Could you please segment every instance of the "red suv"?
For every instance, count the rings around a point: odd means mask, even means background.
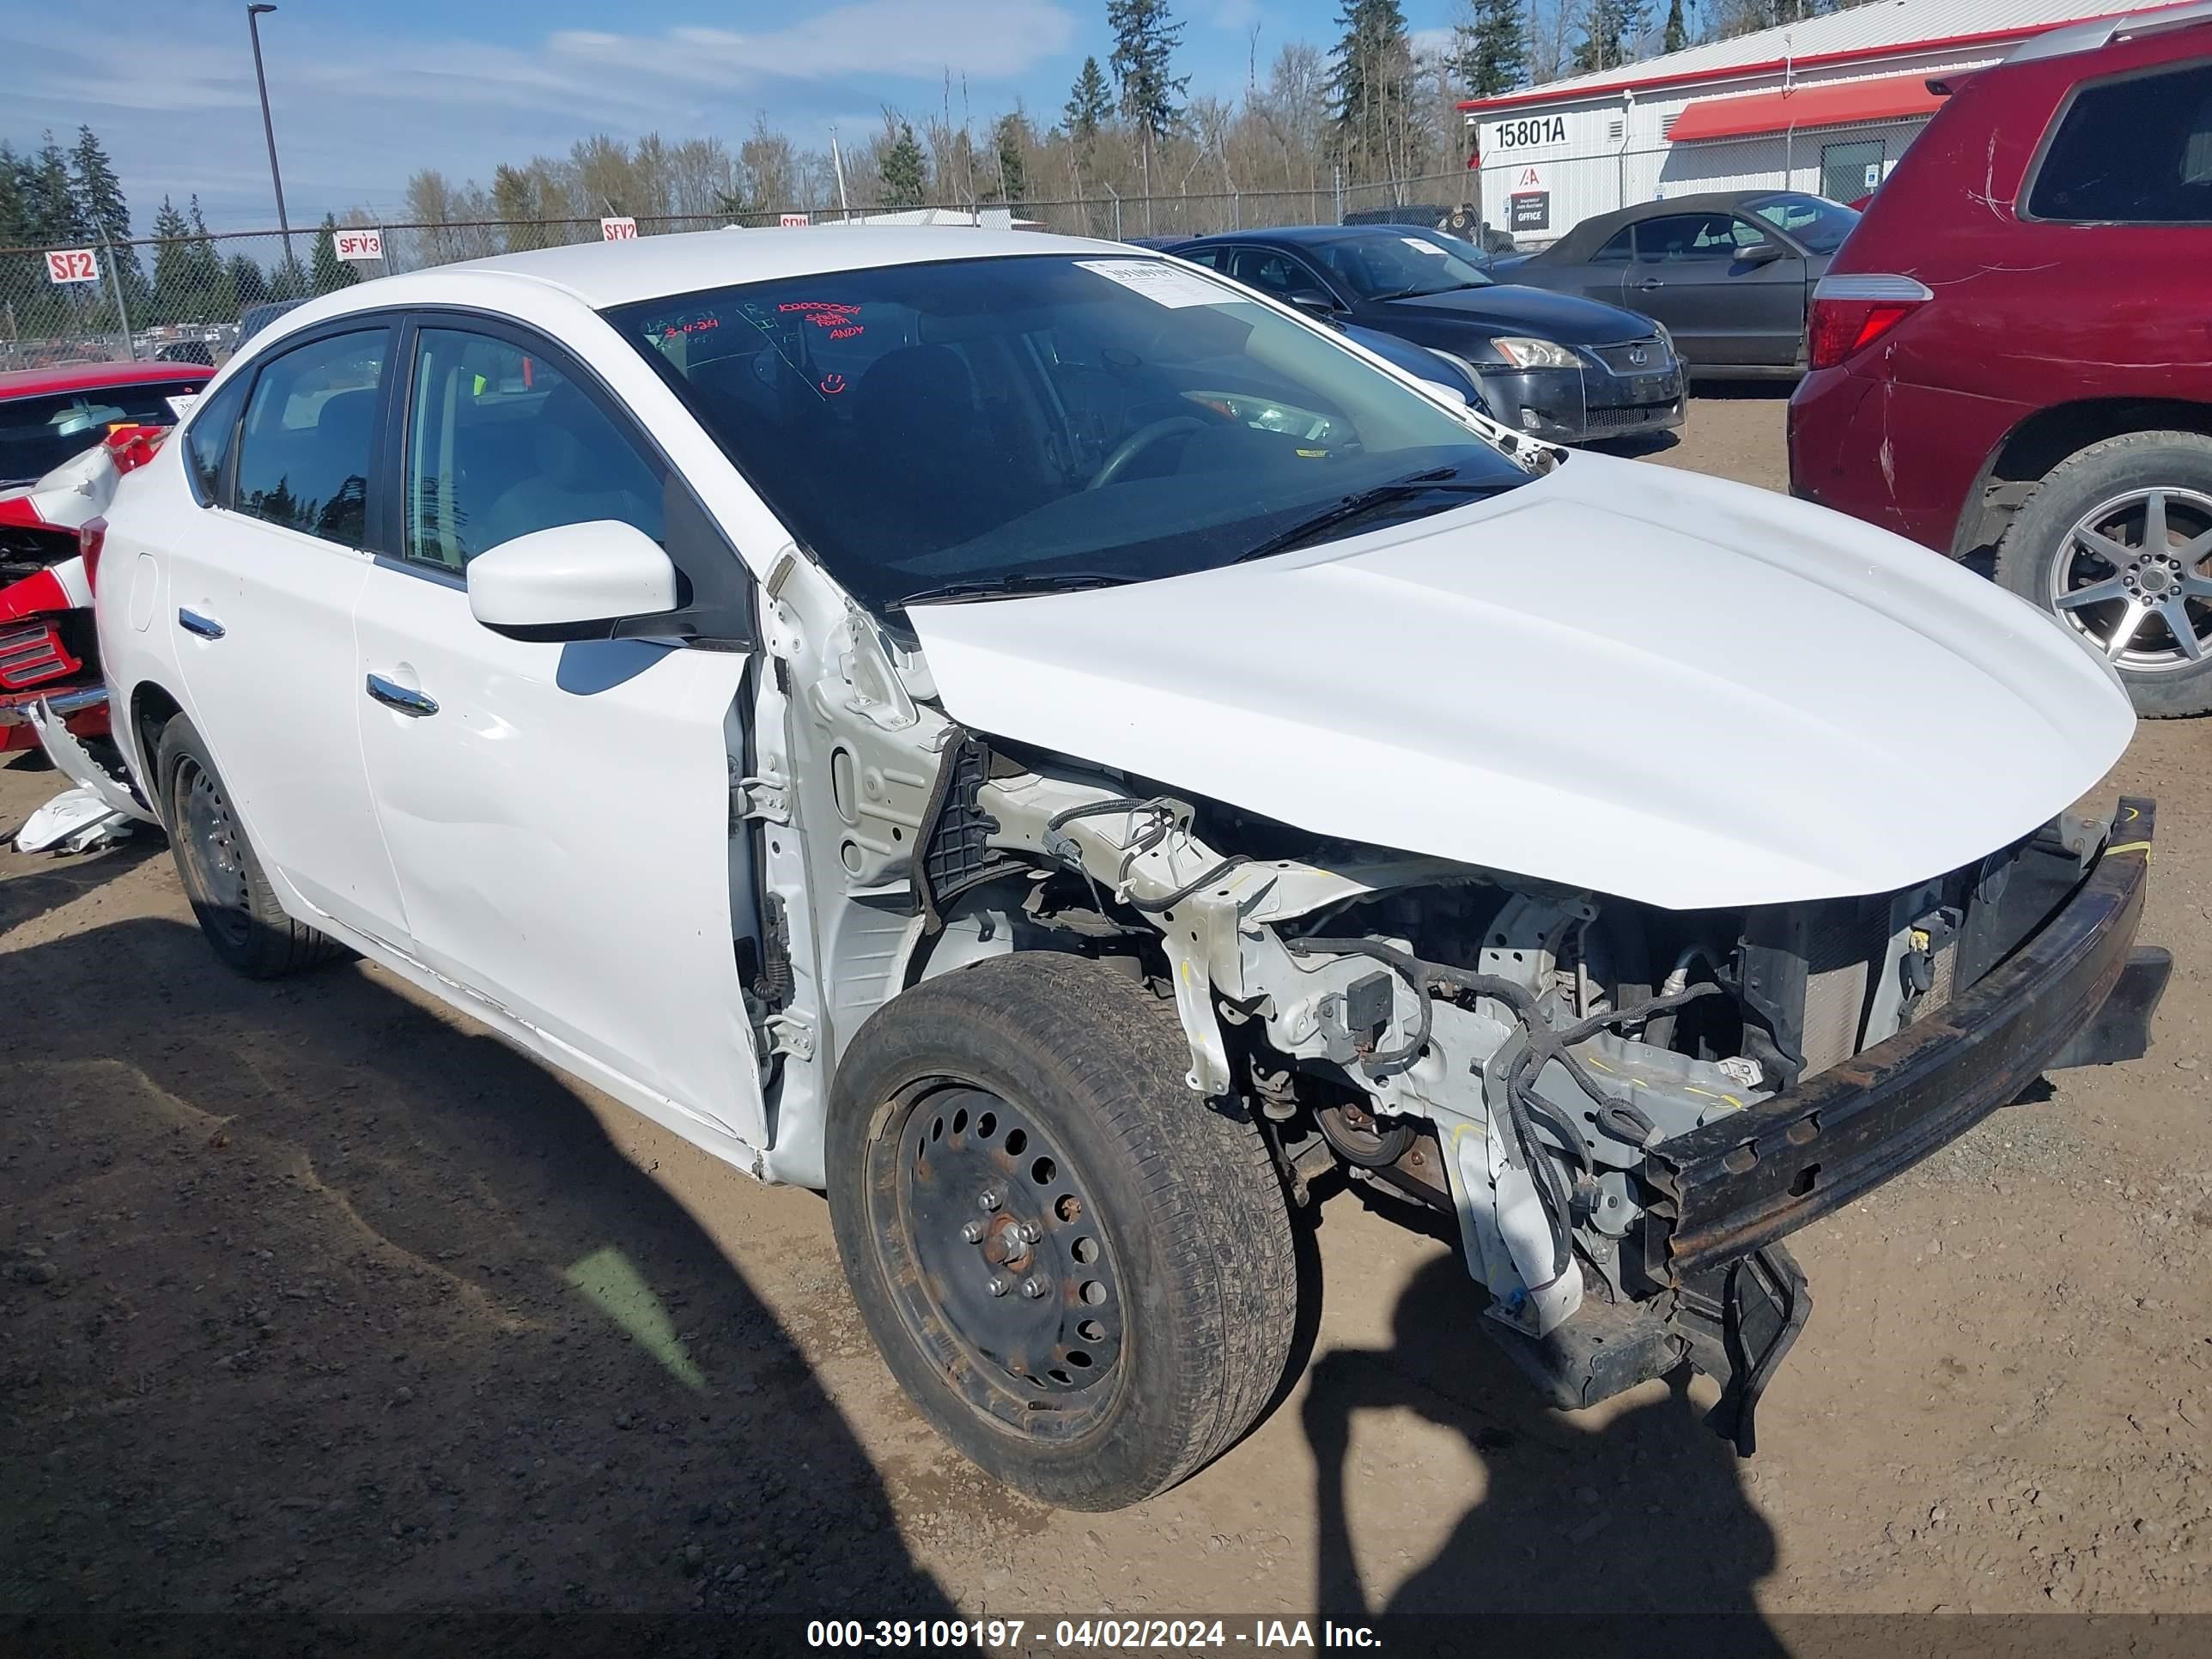
[[[1996,580],[2075,629],[2116,667],[2144,716],[2212,711],[2212,4],[2197,3],[2053,30],[1960,82],[1884,185],[1815,289],[1808,325],[1810,372],[1790,400],[1789,440],[1793,492],[1895,531],[1957,559],[1991,559]]]

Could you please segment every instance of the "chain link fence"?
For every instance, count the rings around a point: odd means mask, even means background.
[[[238,346],[241,322],[261,306],[312,296],[378,276],[514,252],[603,240],[601,220],[581,219],[339,227],[339,237],[374,231],[382,257],[342,259],[331,234],[318,229],[228,233],[167,240],[143,240],[88,249],[0,248],[0,370],[123,358],[220,365]],[[1348,186],[1326,178],[1304,189],[1120,197],[1109,189],[1086,198],[994,205],[945,204],[904,209],[811,210],[811,223],[921,218],[941,222],[998,223],[1103,239],[1177,239],[1249,227],[1340,222],[1347,213],[1395,210],[1427,222],[1465,200],[1470,175],[1457,170],[1402,180]],[[638,236],[732,228],[779,228],[790,215],[769,213],[636,216]],[[91,261],[60,257],[88,252]]]

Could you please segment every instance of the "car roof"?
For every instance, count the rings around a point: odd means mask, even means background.
[[[1429,230],[1431,227],[1379,223],[1351,225],[1293,226],[1245,229],[1198,237],[1176,245],[1179,247],[1237,241],[1275,241],[1293,244],[1324,244],[1334,241],[1395,237],[1412,230]]]
[[[106,362],[92,363],[74,363],[0,373],[0,399],[11,399],[155,382],[206,381],[214,372],[205,365],[149,362]]]
[[[727,228],[550,247],[440,267],[343,290],[365,306],[399,301],[395,287],[403,281],[417,290],[445,278],[486,274],[521,276],[560,289],[595,309],[762,281],[966,258],[1042,254],[1130,255],[1127,245],[1024,231],[831,223],[802,228]]]
[[[1644,221],[1686,213],[1736,210],[1760,202],[1787,196],[1810,196],[1810,192],[1765,187],[1753,189],[1694,193],[1634,204],[1583,219],[1553,245],[1531,257],[1548,262],[1580,263],[1625,226]]]

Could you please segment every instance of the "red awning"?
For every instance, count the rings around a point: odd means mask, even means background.
[[[1924,74],[1916,73],[1857,81],[1800,85],[1788,90],[1700,100],[1686,105],[1675,118],[1668,136],[1675,143],[1778,132],[1787,129],[1826,126],[1930,114],[1942,100],[1928,90]]]

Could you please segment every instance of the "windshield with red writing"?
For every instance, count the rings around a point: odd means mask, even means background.
[[[1511,488],[1527,476],[1446,409],[1359,357],[1326,331],[1279,314],[1234,288],[1182,267],[1103,252],[1096,258],[1027,255],[830,273],[621,307],[609,318],[659,370],[791,531],[862,602],[880,609],[936,588],[1024,590],[1060,582],[1145,580],[1231,563],[1349,495],[1418,476],[1460,493],[1408,489],[1388,505],[1399,520],[1451,508],[1474,487]]]

